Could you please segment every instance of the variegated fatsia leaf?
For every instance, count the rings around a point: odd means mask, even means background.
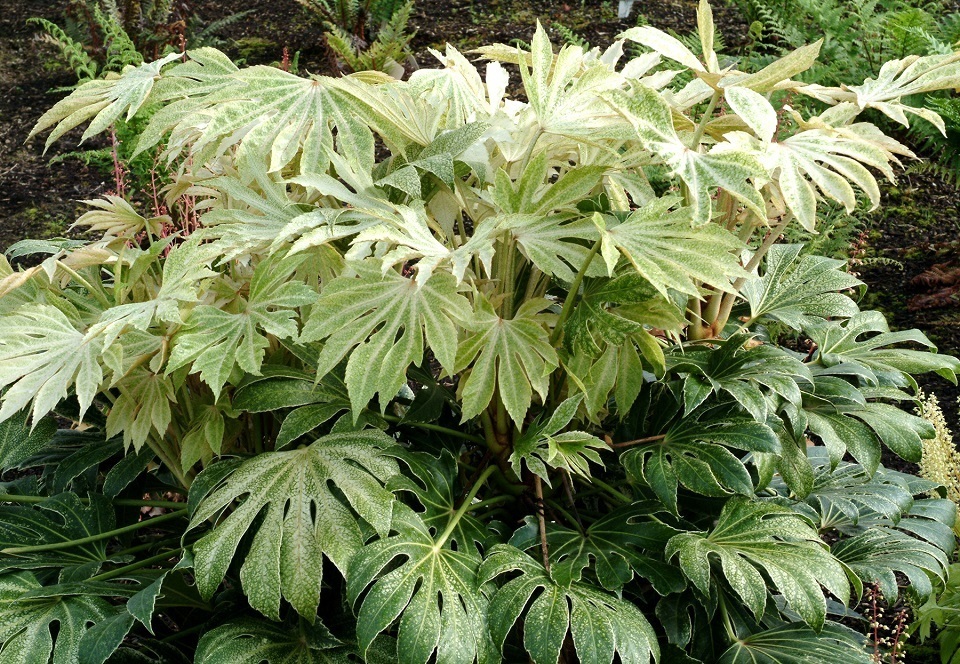
[[[233,506],[232,512],[194,545],[195,567],[199,591],[207,598],[217,590],[242,539],[251,537],[251,547],[239,572],[242,586],[252,606],[277,621],[283,597],[308,621],[315,621],[322,580],[321,556],[327,556],[344,574],[352,555],[362,547],[363,538],[355,512],[378,532],[385,535],[392,521],[393,495],[382,485],[400,471],[395,460],[384,451],[395,443],[393,439],[378,430],[324,435],[309,446],[287,451],[265,453],[249,459],[221,478],[193,511],[190,527],[196,528]]]
[[[820,320],[838,317],[847,319],[860,311],[854,300],[841,292],[859,286],[863,283],[848,272],[842,270],[847,261],[809,255],[800,256],[803,245],[776,244],[771,247],[766,257],[766,269],[763,276],[745,282],[740,292],[751,306],[751,321],[765,317],[777,320],[800,331]]]
[[[229,306],[199,305],[191,311],[183,327],[173,338],[171,354],[165,370],[168,375],[187,364],[191,364],[191,373],[198,373],[218,397],[223,386],[236,366],[249,374],[259,374],[265,351],[271,345],[267,334],[279,339],[289,339],[298,336],[297,308],[311,303],[318,298],[315,290],[290,277],[306,258],[305,253],[294,256],[283,258],[279,256],[268,258],[258,265],[249,284],[249,297],[237,299]]]
[[[81,415],[88,407],[99,390],[104,377],[100,361],[103,344],[102,337],[85,335],[58,307],[47,304],[31,304],[0,316],[0,389],[6,388],[0,409],[0,421],[6,420],[29,405],[34,425],[68,395],[69,390],[74,389],[80,402]]]
[[[546,327],[553,315],[540,313],[551,304],[546,300],[533,300],[523,303],[513,318],[502,319],[487,299],[480,296],[472,319],[466,326],[472,333],[459,347],[455,366],[457,373],[470,368],[469,374],[460,381],[460,390],[463,401],[462,417],[464,421],[479,415],[489,404],[497,387],[509,415],[520,426],[531,404],[534,390],[543,400],[547,395],[549,375],[559,362],[556,352],[550,343]]]
[[[601,254],[611,275],[621,253],[644,279],[667,298],[671,289],[693,296],[699,295],[695,280],[722,290],[732,291],[731,279],[744,275],[743,270],[733,253],[741,244],[737,238],[717,225],[712,224],[696,227],[691,225],[689,208],[676,207],[679,198],[668,196],[654,201],[633,211],[622,222],[614,216],[595,214],[596,225],[601,229]]]
[[[82,141],[101,132],[121,118],[131,119],[147,100],[156,80],[164,66],[180,58],[181,53],[171,53],[163,58],[138,66],[128,65],[121,75],[109,75],[104,79],[92,80],[82,85],[44,114],[30,133],[30,137],[49,128],[54,127],[46,142],[47,148],[66,132],[87,121],[93,119],[82,136]]]
[[[756,153],[720,143],[704,154],[699,151],[699,146],[688,146],[680,137],[675,129],[671,108],[657,91],[637,84],[630,93],[617,90],[606,94],[604,98],[631,123],[644,147],[683,180],[687,187],[695,225],[705,225],[713,216],[711,197],[715,188],[722,188],[745,205],[760,219],[766,219],[765,201],[756,187],[768,180],[768,174],[758,159]]]
[[[340,276],[323,290],[300,336],[300,343],[325,340],[318,362],[317,374],[322,377],[347,356],[346,382],[356,416],[378,392],[384,405],[397,394],[404,383],[407,369],[412,364],[420,364],[428,346],[446,371],[453,374],[458,345],[458,324],[471,318],[469,302],[457,292],[457,281],[450,273],[438,272],[422,284],[393,270],[381,271],[378,260],[368,260],[351,264],[357,277]],[[369,370],[376,364],[378,371]]]

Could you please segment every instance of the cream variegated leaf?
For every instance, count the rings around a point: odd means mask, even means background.
[[[102,337],[85,335],[58,307],[47,304],[29,304],[0,317],[0,389],[7,388],[3,395],[0,411],[0,421],[5,420],[30,405],[34,425],[68,395],[70,389],[75,390],[80,404],[81,413],[89,407],[104,378],[100,360],[103,344]]]
[[[107,437],[114,437],[122,434],[125,448],[132,448],[138,452],[151,436],[163,438],[172,419],[172,411],[171,404],[176,401],[173,380],[140,367],[131,371],[115,385],[119,395],[109,412],[106,425]]]
[[[231,307],[198,306],[191,311],[184,325],[172,340],[170,358],[165,369],[168,375],[186,365],[191,365],[191,373],[199,373],[200,379],[207,383],[217,397],[236,366],[249,374],[259,375],[265,351],[270,345],[269,335],[278,339],[292,339],[299,334],[297,308],[310,304],[317,298],[316,291],[303,283],[290,278],[292,274],[305,260],[305,253],[286,258],[275,257],[265,260],[258,265],[249,284],[249,297],[237,299]]]
[[[778,125],[778,119],[776,111],[767,99],[761,94],[746,87],[738,86],[733,86],[724,89],[724,96],[732,111],[750,127],[761,141],[768,143],[772,140]]]
[[[559,364],[556,352],[549,342],[546,325],[553,316],[541,312],[551,304],[546,300],[532,300],[524,303],[512,319],[502,319],[487,300],[480,296],[472,320],[466,327],[473,333],[459,345],[455,369],[459,372],[470,369],[469,374],[459,382],[463,403],[462,418],[467,420],[480,414],[490,402],[497,388],[509,415],[519,426],[531,405],[534,390],[543,400],[547,395],[549,375]]]
[[[89,81],[79,87],[43,115],[31,131],[30,137],[49,128],[54,127],[46,142],[47,148],[68,131],[87,121],[92,120],[82,136],[84,140],[103,131],[121,118],[131,119],[148,99],[156,79],[161,75],[161,68],[182,56],[178,53],[171,53],[163,58],[138,66],[128,65],[120,76],[110,74],[107,78]]]
[[[706,69],[697,56],[684,45],[679,39],[651,26],[640,26],[628,29],[618,37],[624,39],[638,43],[668,59],[676,62],[696,72],[705,72]]]
[[[631,123],[644,147],[675,172],[688,187],[695,225],[705,225],[713,216],[711,197],[715,188],[722,188],[745,205],[762,220],[766,218],[765,203],[756,186],[767,180],[767,173],[754,152],[723,144],[716,145],[709,152],[703,153],[686,145],[675,130],[671,108],[655,90],[638,85],[630,94],[618,90],[604,96],[609,103]]]
[[[299,339],[301,343],[323,340],[324,346],[318,359],[317,375],[323,377],[348,355],[346,382],[356,416],[378,392],[384,405],[397,394],[404,384],[407,370],[411,364],[420,365],[428,346],[446,372],[453,374],[458,345],[458,324],[471,318],[469,302],[457,292],[456,278],[446,272],[437,272],[422,284],[393,270],[382,271],[376,259],[350,264],[358,276],[337,278],[324,289],[315,305]],[[370,371],[375,364],[378,371]]]
[[[249,459],[220,479],[192,513],[191,528],[196,528],[234,506],[227,516],[193,546],[198,590],[207,598],[217,590],[242,539],[249,538],[251,547],[240,570],[241,583],[252,606],[272,619],[279,619],[281,596],[311,623],[316,617],[322,579],[321,555],[327,557],[344,573],[350,560],[363,544],[363,537],[355,512],[381,534],[386,534],[391,522],[393,497],[382,485],[400,472],[395,460],[384,452],[395,443],[388,435],[376,430],[325,435],[308,446],[289,451],[265,453]]]
[[[678,198],[668,196],[654,201],[632,212],[621,222],[611,215],[595,215],[602,236],[601,253],[611,274],[621,253],[654,288],[667,297],[670,289],[693,296],[698,294],[696,280],[722,290],[732,290],[731,279],[745,274],[733,252],[741,246],[737,238],[717,225],[709,224],[697,228],[691,225],[689,209],[677,206]]]

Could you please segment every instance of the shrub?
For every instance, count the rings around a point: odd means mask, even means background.
[[[87,137],[148,105],[161,105],[140,136],[141,151],[162,142],[185,171],[169,196],[197,195],[202,227],[189,234],[109,200],[77,222],[103,234],[89,243],[20,246],[53,253],[33,268],[0,267],[1,467],[38,469],[7,484],[0,522],[0,653],[27,652],[33,661],[104,661],[119,645],[152,661],[439,661],[628,662],[871,661],[863,636],[837,620],[870,582],[893,602],[901,575],[920,598],[944,577],[953,545],[954,503],[925,496],[936,484],[881,467],[881,447],[916,462],[934,428],[911,412],[913,374],[934,371],[954,380],[960,361],[939,354],[919,331],[891,332],[880,314],[860,310],[848,294],[859,282],[835,261],[775,241],[791,222],[814,228],[821,195],[854,209],[854,184],[876,205],[875,171],[888,175],[906,148],[857,117],[868,106],[909,114],[902,94],[959,85],[960,56],[937,56],[891,63],[883,80],[842,88],[808,87],[791,80],[815,62],[817,43],[750,74],[718,68],[709,5],[699,7],[703,58],[653,27],[631,28],[622,37],[650,50],[621,66],[622,42],[601,53],[567,45],[556,54],[542,29],[527,50],[499,45],[484,48],[485,77],[452,47],[439,57],[444,67],[398,81],[378,73],[304,79],[268,66],[241,69],[209,47],[127,69],[120,78],[87,83],[44,115],[34,131],[52,130],[48,143],[85,121]],[[818,117],[776,113],[764,96],[777,88],[812,94],[834,105]],[[762,340],[770,322],[799,331],[814,343],[802,354]],[[649,73],[663,59],[694,74],[690,84],[671,89],[672,74]],[[510,77],[501,62],[518,65],[527,102],[505,97]],[[654,193],[647,172],[671,173],[666,192]],[[84,425],[58,432],[51,413]]]

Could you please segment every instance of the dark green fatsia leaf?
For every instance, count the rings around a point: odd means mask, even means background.
[[[878,583],[885,598],[893,604],[899,595],[896,574],[900,573],[906,576],[914,592],[924,601],[933,593],[932,578],[943,582],[946,576],[950,552],[946,552],[927,542],[890,528],[875,526],[856,536],[842,539],[832,546],[832,553],[854,576],[858,592],[862,592],[862,585],[873,582]]]
[[[634,446],[620,456],[621,462],[631,480],[648,485],[672,512],[677,512],[677,490],[679,485],[702,495],[724,497],[734,493],[749,496],[754,494],[754,484],[742,460],[729,451],[727,447],[753,452],[780,453],[780,442],[775,432],[765,424],[741,417],[710,420],[709,415],[702,418],[691,416],[682,419],[665,433],[663,438]]]
[[[827,662],[849,664],[869,664],[874,661],[867,651],[863,635],[838,623],[827,622],[818,633],[803,623],[793,623],[751,635],[737,641],[718,659],[718,664],[823,664]]]
[[[4,471],[14,468],[20,463],[41,450],[52,440],[57,428],[56,422],[53,418],[47,417],[41,419],[31,428],[29,421],[29,413],[25,410],[0,423],[0,468]]]
[[[521,475],[523,463],[532,472],[550,484],[549,469],[561,469],[585,478],[590,478],[589,461],[604,466],[597,450],[608,450],[609,446],[605,442],[594,436],[583,431],[563,431],[575,416],[583,397],[579,395],[565,400],[556,408],[548,419],[541,418],[530,424],[524,432],[515,442],[510,458],[512,467],[517,476]]]
[[[766,270],[763,276],[748,280],[740,292],[750,305],[751,319],[768,318],[779,321],[799,331],[824,318],[847,318],[858,313],[859,309],[853,300],[840,292],[863,284],[857,278],[841,269],[847,265],[846,261],[810,255],[799,256],[804,246],[797,244],[774,244],[766,255]]]
[[[316,292],[305,284],[290,277],[306,258],[305,253],[288,258],[274,257],[266,259],[258,265],[250,282],[249,295],[245,300],[238,298],[235,311],[219,307],[200,305],[192,310],[183,327],[173,338],[171,355],[166,367],[167,375],[190,363],[194,373],[199,372],[201,379],[211,387],[216,397],[237,365],[246,373],[259,374],[265,351],[270,343],[267,334],[279,338],[294,338],[298,333],[296,308],[309,304],[318,298]]]
[[[281,452],[265,453],[246,461],[223,477],[192,512],[191,528],[196,528],[238,501],[239,505],[220,523],[194,545],[195,567],[200,593],[207,599],[217,590],[242,539],[253,529],[251,547],[240,570],[240,581],[252,606],[266,615],[278,619],[281,597],[287,599],[301,615],[311,621],[316,614],[321,587],[321,555],[326,555],[342,572],[363,541],[354,510],[379,532],[385,533],[390,526],[393,496],[382,484],[399,472],[396,461],[383,451],[395,443],[389,436],[375,430],[326,435],[307,447]]]
[[[405,464],[413,477],[398,474],[388,481],[386,488],[396,493],[407,492],[413,495],[423,508],[420,518],[435,536],[441,534],[459,506],[458,502],[462,495],[457,479],[458,469],[457,460],[449,450],[443,450],[438,458],[430,454],[410,451],[398,446],[389,452]],[[482,522],[466,512],[458,521],[448,540],[456,543],[457,550],[462,551],[473,548],[479,554],[483,551],[479,548],[490,535]]]
[[[336,638],[319,621],[311,625],[303,621],[282,624],[246,618],[242,618],[227,623],[205,633],[198,643],[195,659],[195,664],[222,664],[228,662],[234,664],[351,664],[357,660],[350,658],[352,651]]]
[[[403,664],[426,664],[436,654],[437,661],[462,664],[494,662],[497,658],[486,624],[488,600],[486,593],[476,578],[481,559],[472,549],[458,550],[449,549],[445,535],[435,536],[417,515],[399,502],[394,508],[392,529],[393,535],[363,546],[351,561],[347,577],[347,596],[355,607],[361,595],[369,588],[360,602],[357,624],[357,638],[360,650],[365,656],[377,636],[399,618],[398,654]]]
[[[585,664],[611,663],[617,653],[624,664],[644,664],[658,657],[657,636],[643,614],[634,604],[586,583],[576,582],[564,586],[555,582],[540,563],[513,546],[499,544],[493,547],[480,567],[479,576],[483,583],[510,572],[520,572],[518,576],[506,582],[493,596],[488,613],[491,636],[500,649],[519,617],[524,616],[524,646],[534,664],[554,664],[569,633],[572,637],[579,660]]]
[[[20,599],[25,594],[42,586],[31,572],[15,572],[0,575],[0,644],[0,659],[6,664],[31,664],[48,661],[52,658],[54,662],[79,662],[81,641],[90,627],[108,619],[114,612],[111,606],[101,598],[83,595],[63,597],[47,597],[28,600]],[[55,622],[57,626],[54,637],[50,630]]]
[[[703,594],[710,594],[711,568],[715,562],[719,562],[723,576],[753,614],[758,618],[764,613],[769,590],[761,569],[805,622],[818,630],[823,626],[826,614],[826,605],[821,585],[839,598],[848,598],[850,589],[843,567],[828,551],[816,532],[804,518],[783,507],[735,496],[726,502],[715,527],[707,533],[682,533],[671,539],[666,550],[667,560],[677,555],[684,573]]]
[[[84,634],[79,645],[79,664],[102,664],[115,652],[129,632],[134,622],[133,616],[126,612],[122,611],[90,627]]]
[[[0,506],[0,548],[7,549],[44,544],[60,544],[100,534],[115,528],[114,511],[107,498],[97,494],[91,495],[89,505],[84,505],[74,493],[63,493],[32,506]],[[16,569],[67,568],[90,563],[98,564],[109,560],[106,550],[108,538],[55,550],[0,556],[0,570]]]
[[[390,270],[383,274],[378,261],[371,260],[352,264],[359,277],[338,277],[324,289],[304,328],[299,342],[326,340],[318,361],[317,375],[322,378],[347,356],[346,381],[355,415],[378,393],[384,402],[394,397],[404,383],[408,366],[422,362],[426,343],[445,370],[452,375],[457,354],[457,321],[464,321],[470,318],[470,303],[457,292],[456,279],[449,273],[436,272],[423,284]],[[373,364],[378,365],[378,371],[369,371]]]
[[[687,346],[667,356],[667,368],[685,376],[683,389],[685,412],[689,414],[709,397],[711,393],[727,393],[759,422],[765,422],[771,405],[762,387],[791,403],[799,405],[802,399],[801,385],[811,384],[814,380],[809,370],[803,363],[775,346],[760,345],[751,348],[745,347],[751,336],[747,334],[735,334],[713,349],[702,346]]]
[[[479,297],[472,323],[467,326],[474,333],[460,345],[455,368],[458,372],[470,367],[470,374],[460,381],[463,403],[463,421],[478,416],[490,402],[497,387],[508,413],[515,423],[522,424],[532,401],[534,390],[544,399],[547,395],[549,374],[560,362],[544,327],[551,315],[540,313],[551,304],[546,300],[525,301],[512,319],[501,319],[487,299]]]
[[[889,347],[895,344],[912,342],[930,348],[935,348],[928,338],[918,330],[890,332],[884,316],[875,310],[857,313],[845,322],[825,321],[808,327],[806,331],[817,345],[816,359],[826,368],[846,364],[859,371],[875,384],[881,381],[888,384],[899,385],[909,384],[912,380],[908,375],[929,372],[936,372],[954,382],[960,369],[960,360],[952,356],[917,350]]]
[[[617,592],[636,575],[649,581],[658,593],[664,595],[682,590],[685,586],[684,578],[676,566],[665,562],[662,553],[667,541],[679,531],[656,519],[647,504],[637,503],[612,512],[593,523],[582,533],[550,522],[547,528],[547,540],[551,563],[550,577],[564,587],[581,580],[584,569],[589,567],[606,590]],[[539,526],[534,517],[527,517],[526,524],[515,532],[508,543],[523,550],[540,545]]]

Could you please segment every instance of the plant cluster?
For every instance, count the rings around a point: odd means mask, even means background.
[[[339,67],[354,72],[371,70],[387,72],[397,78],[403,77],[404,69],[403,63],[413,56],[408,47],[416,32],[406,32],[410,14],[414,5],[413,0],[297,0],[302,6],[322,20],[327,29],[324,39]]]
[[[0,526],[0,657],[99,663],[135,652],[140,661],[252,662],[625,662],[871,662],[864,635],[838,622],[873,582],[891,602],[905,591],[925,600],[947,576],[957,506],[927,495],[937,484],[881,467],[882,448],[915,462],[935,427],[910,411],[917,373],[936,372],[955,381],[960,360],[939,354],[919,331],[890,332],[881,314],[861,310],[849,294],[861,283],[838,262],[776,241],[791,223],[814,229],[824,197],[854,210],[858,191],[876,206],[878,173],[888,176],[909,149],[859,117],[867,108],[931,117],[903,97],[960,85],[960,55],[913,56],[886,64],[884,78],[835,88],[795,80],[815,63],[820,44],[805,46],[753,73],[719,66],[710,7],[699,4],[699,57],[674,37],[648,26],[633,27],[605,51],[553,46],[540,28],[527,49],[498,45],[482,48],[483,73],[451,46],[437,56],[443,68],[417,71],[405,82],[379,73],[303,78],[270,66],[239,68],[219,51],[205,47],[125,69],[120,77],[87,82],[41,117],[33,133],[50,130],[48,144],[85,122],[84,139],[154,106],[136,149],[156,148],[181,170],[167,197],[194,196],[200,227],[180,230],[117,199],[102,200],[76,223],[100,234],[91,241],[20,244],[15,253],[48,252],[33,268],[0,263],[0,469],[34,469],[1,488]],[[766,96],[779,90],[812,95],[830,107],[818,116],[774,109]],[[765,325],[785,325],[813,342],[801,353],[768,341]],[[525,101],[509,97],[508,64],[518,67]],[[642,55],[624,59],[625,42],[642,45]],[[54,415],[77,423],[59,431]]]

